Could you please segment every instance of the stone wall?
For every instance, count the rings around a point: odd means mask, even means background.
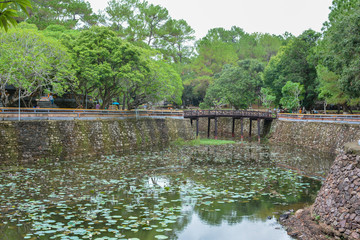
[[[92,156],[102,154],[113,154],[137,148],[166,145],[171,141],[181,138],[186,140],[194,137],[193,131],[188,120],[165,118],[167,119],[156,119],[144,118],[146,119],[106,120],[101,120],[87,121],[83,120],[67,121],[26,121],[0,122],[0,162],[9,161],[31,161],[41,159],[48,159],[65,158],[79,156]]]
[[[336,231],[337,231],[351,239],[360,239],[360,157],[359,152],[355,153],[350,149],[348,147],[347,150],[338,155],[329,173],[329,174],[320,191],[313,206],[314,215],[320,217],[320,221],[332,227]]]
[[[334,152],[341,149],[345,143],[360,140],[360,124],[325,123],[317,122],[302,122],[298,121],[294,122],[277,120],[273,120],[269,135],[268,134],[270,142],[282,142],[297,145],[306,146],[315,149]]]

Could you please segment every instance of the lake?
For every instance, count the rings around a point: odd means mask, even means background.
[[[228,145],[212,146],[173,146],[158,150],[144,150],[117,156],[102,156],[95,159],[80,159],[56,162],[45,160],[30,165],[3,164],[1,168],[0,183],[0,239],[8,240],[29,239],[129,239],[135,240],[166,239],[196,240],[229,239],[253,239],[280,240],[291,239],[276,219],[285,211],[298,209],[312,204],[325,176],[334,159],[334,155],[292,146],[249,143],[237,143]]]

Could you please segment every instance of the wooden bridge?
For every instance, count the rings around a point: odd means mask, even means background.
[[[196,136],[200,135],[199,134],[199,118],[203,117],[204,118],[208,118],[208,138],[210,135],[210,129],[211,119],[214,119],[215,123],[215,130],[214,135],[217,140],[217,133],[218,117],[230,117],[233,119],[232,124],[232,136],[235,137],[235,120],[240,118],[241,124],[241,138],[243,141],[243,119],[248,117],[250,121],[249,132],[249,137],[251,137],[252,123],[253,120],[256,120],[258,125],[258,140],[260,143],[260,120],[262,119],[270,121],[277,118],[277,113],[258,111],[234,110],[193,110],[189,111],[184,111],[184,118],[190,118],[192,125],[194,120],[196,120]]]

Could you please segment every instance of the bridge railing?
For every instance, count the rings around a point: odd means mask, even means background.
[[[109,110],[105,110],[75,109],[48,109],[26,108],[20,108],[20,114],[18,108],[0,108],[0,120],[13,120],[18,119],[19,115],[22,120],[49,120],[72,119],[85,119],[108,118],[127,118],[146,117],[161,118],[168,117],[183,118],[183,112],[174,110],[135,110],[129,111]]]
[[[299,121],[320,121],[327,122],[325,121],[338,122],[359,122],[360,124],[360,115],[358,114],[291,114],[281,113],[277,116],[280,120]]]
[[[184,117],[186,118],[207,117],[240,117],[259,118],[264,118],[273,119],[277,117],[277,114],[272,112],[258,111],[237,110],[186,110],[188,111],[184,111]]]

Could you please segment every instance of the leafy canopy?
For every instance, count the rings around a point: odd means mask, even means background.
[[[52,92],[59,95],[63,94],[71,86],[76,87],[77,83],[74,77],[74,73],[71,67],[72,61],[66,50],[59,42],[52,38],[45,37],[41,32],[26,24],[20,24],[18,29],[11,29],[6,33],[0,30],[0,83],[1,101],[6,106],[10,105],[18,99],[17,95],[11,98],[6,93],[5,85],[13,85],[17,90],[17,92],[21,91],[21,98],[32,97],[44,91]]]
[[[16,26],[18,22],[14,19],[19,16],[18,11],[22,10],[24,13],[29,14],[27,8],[31,8],[31,5],[30,0],[0,0],[0,29],[5,29],[3,30],[8,31],[10,25]]]
[[[304,86],[299,83],[295,83],[288,80],[282,89],[282,93],[283,97],[281,98],[280,103],[285,108],[291,110],[298,110],[300,106],[300,101],[304,99],[303,95],[301,95],[305,92],[304,87]]]
[[[212,107],[219,103],[225,103],[229,104],[237,109],[246,108],[252,104],[255,100],[257,96],[257,91],[261,83],[261,79],[260,75],[264,68],[263,64],[261,62],[254,60],[242,60],[244,61],[239,61],[238,66],[234,67],[235,66],[226,65],[215,81],[209,88],[206,94],[202,107]]]

